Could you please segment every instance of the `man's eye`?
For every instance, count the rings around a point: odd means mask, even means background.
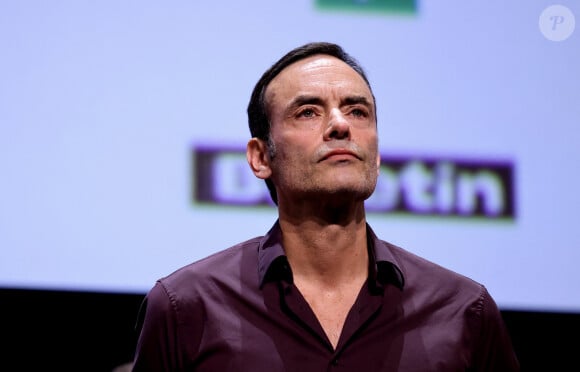
[[[356,117],[366,117],[366,112],[360,109],[353,109],[351,112],[352,115]]]
[[[303,109],[299,114],[299,116],[304,117],[313,117],[315,114],[314,110],[310,109]]]

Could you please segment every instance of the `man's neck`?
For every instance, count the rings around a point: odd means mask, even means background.
[[[284,209],[280,210],[279,217],[284,248],[295,278],[299,280],[303,279],[312,282],[317,282],[322,286],[338,286],[342,283],[368,277],[368,261],[366,223],[364,211],[364,206],[360,205],[348,210],[324,209],[318,210],[316,214],[308,213],[299,215],[287,213]]]
[[[366,225],[363,206],[354,213],[341,213],[345,211],[335,211],[331,215],[327,213],[309,214],[292,218],[281,212],[279,216],[283,246],[293,273],[294,283],[317,318],[333,348],[337,346],[347,316],[368,276],[368,258]],[[337,218],[339,216],[350,218]]]

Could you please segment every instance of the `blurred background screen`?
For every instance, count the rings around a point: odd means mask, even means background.
[[[249,135],[246,112],[251,90],[263,71],[291,48],[313,40],[339,43],[365,67],[377,100],[382,167],[377,190],[367,202],[369,223],[381,238],[485,284],[503,309],[579,312],[580,211],[580,106],[579,102],[580,64],[580,4],[573,0],[509,2],[501,1],[347,0],[253,1],[21,1],[0,3],[0,287],[116,292],[145,293],[157,279],[186,264],[267,231],[278,216],[263,182],[252,176],[243,155]]]

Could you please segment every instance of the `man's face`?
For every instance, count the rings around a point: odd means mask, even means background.
[[[271,179],[276,186],[279,200],[298,201],[314,198],[349,198],[353,200],[364,200],[371,195],[376,184],[379,164],[377,127],[374,101],[369,88],[360,75],[345,63],[338,59],[327,55],[315,55],[290,65],[271,81],[266,91],[266,99],[271,125],[271,144],[274,155],[270,160]]]

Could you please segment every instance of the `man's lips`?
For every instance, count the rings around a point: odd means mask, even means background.
[[[320,161],[322,161],[326,160],[330,158],[334,158],[338,159],[342,158],[347,159],[351,158],[355,158],[360,160],[360,158],[355,152],[345,149],[335,149],[330,151],[329,151],[323,155]]]

